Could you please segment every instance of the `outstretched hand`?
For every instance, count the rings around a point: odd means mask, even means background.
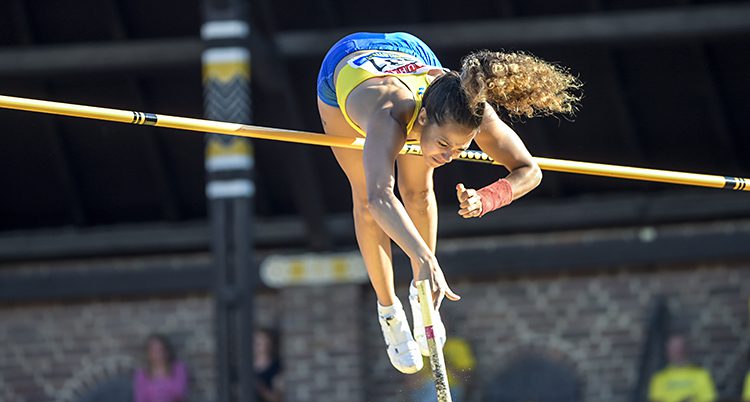
[[[482,203],[481,198],[475,189],[466,189],[462,183],[456,185],[457,197],[460,207],[458,214],[465,218],[479,217],[482,213]]]
[[[461,299],[460,296],[451,290],[439,265],[437,260],[434,256],[421,264],[416,280],[421,280],[426,279],[430,280],[430,286],[432,290],[434,307],[436,310],[440,308],[443,298],[447,297],[450,301],[457,301]]]

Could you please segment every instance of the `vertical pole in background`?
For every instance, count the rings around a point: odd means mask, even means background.
[[[435,384],[438,402],[452,402],[447,375],[447,369],[445,365],[442,349],[438,347],[434,336],[433,325],[433,317],[434,313],[432,292],[429,280],[421,280],[416,282],[423,321],[425,329],[426,338],[430,355],[429,358]]]
[[[252,173],[254,162],[252,143],[248,139],[212,134],[208,134],[206,147],[207,193],[212,231],[212,251],[216,275],[215,290],[217,374],[217,402],[255,402],[252,340],[253,334],[253,296],[257,281],[257,270],[254,265],[252,232],[254,183]],[[205,112],[206,119],[252,124],[250,88],[249,8],[246,0],[203,0],[204,18],[201,35],[207,46],[202,56]]]

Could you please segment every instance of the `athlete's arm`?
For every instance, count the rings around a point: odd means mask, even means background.
[[[375,113],[369,120],[363,155],[363,161],[366,179],[368,201],[373,215],[378,223],[391,238],[406,252],[409,257],[416,260],[426,258],[433,253],[421,237],[402,204],[396,197],[394,193],[394,164],[397,156],[405,141],[404,131],[399,122],[391,116],[390,109],[383,109]]]
[[[460,297],[451,291],[444,279],[442,272],[433,253],[422,237],[400,201],[394,194],[394,166],[396,158],[405,142],[405,123],[400,120],[392,107],[383,107],[374,111],[368,118],[367,133],[363,155],[363,161],[366,179],[367,193],[371,214],[381,228],[420,267],[417,279],[431,279],[433,291],[439,293],[436,302],[438,307],[444,293],[450,300],[458,300]]]
[[[490,105],[486,104],[480,129],[475,139],[478,146],[493,159],[507,168],[510,173],[506,178],[510,183],[513,190],[513,200],[520,198],[538,186],[542,178],[541,170],[516,132],[500,119],[496,112]]]
[[[465,218],[479,217],[510,202],[523,196],[538,186],[542,178],[542,172],[516,133],[500,119],[492,107],[485,103],[485,109],[478,133],[475,140],[482,150],[495,160],[506,167],[510,172],[507,177],[491,184],[478,191],[472,188],[466,189],[462,183],[458,183],[456,187],[458,200],[460,207],[458,214]]]

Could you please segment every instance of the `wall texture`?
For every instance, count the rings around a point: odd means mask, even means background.
[[[738,395],[750,345],[748,334],[748,296],[750,292],[750,265],[737,263],[569,274],[522,276],[479,282],[456,282],[451,285],[464,297],[460,303],[445,302],[442,309],[450,334],[466,339],[472,346],[479,366],[471,376],[473,390],[471,401],[483,401],[483,394],[510,363],[530,352],[552,357],[570,369],[580,380],[585,401],[628,401],[636,376],[636,366],[650,305],[657,296],[666,295],[675,326],[690,337],[694,361],[710,369],[721,394],[729,397]],[[143,341],[148,332],[159,331],[168,334],[176,345],[179,356],[190,365],[192,384],[191,401],[211,401],[214,390],[213,302],[209,296],[200,294],[166,298],[93,300],[70,303],[39,303],[0,306],[0,402],[74,401],[109,378],[128,375],[141,362]],[[377,322],[374,296],[371,288],[355,285],[286,288],[257,296],[258,324],[279,328],[283,345],[286,393],[288,402],[326,401],[371,402],[408,400],[409,389],[404,377],[389,365]],[[397,289],[402,301],[406,303],[406,287]]]
[[[567,364],[580,378],[584,399],[591,402],[606,401],[628,401],[637,378],[637,366],[645,324],[652,301],[661,294],[667,297],[675,329],[686,334],[691,342],[693,361],[710,369],[720,393],[726,397],[738,397],[742,379],[747,368],[747,353],[750,348],[748,333],[748,297],[750,290],[750,265],[738,264],[655,269],[637,272],[623,270],[615,273],[593,273],[589,275],[556,275],[512,278],[480,283],[457,282],[451,286],[464,298],[458,303],[445,303],[441,310],[449,326],[449,333],[468,340],[478,358],[478,368],[471,377],[475,390],[472,400],[480,401],[483,392],[514,359],[531,352],[550,356]],[[368,360],[373,366],[367,389],[367,401],[394,401],[403,395],[403,389],[392,385],[399,381],[398,374],[391,368],[376,332],[377,324],[371,307],[365,314],[369,334]],[[372,297],[365,305],[370,308],[374,301]]]

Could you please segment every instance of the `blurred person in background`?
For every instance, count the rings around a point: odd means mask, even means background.
[[[322,63],[317,82],[318,107],[325,134],[366,139],[363,151],[333,148],[334,155],[351,184],[356,238],[377,298],[378,317],[391,364],[402,373],[415,373],[423,367],[423,357],[429,354],[414,285],[410,286],[410,303],[414,322],[413,335],[394,289],[390,240],[394,241],[410,258],[414,280],[430,279],[436,309],[444,297],[456,301],[460,297],[450,289],[435,256],[437,233],[437,207],[433,186],[433,170],[456,159],[473,141],[492,158],[510,171],[508,175],[478,190],[457,183],[458,214],[465,218],[476,218],[509,204],[537,187],[541,180],[541,171],[517,134],[499,116],[526,118],[555,114],[573,114],[580,97],[575,93],[582,83],[564,69],[525,53],[480,51],[465,56],[460,71],[446,70],[426,43],[408,33],[375,33],[359,32],[344,37],[329,50]],[[421,145],[422,158],[398,154],[407,142]],[[445,343],[445,329],[437,313],[433,328],[439,348]],[[394,194],[396,162],[401,201]]]
[[[716,392],[712,378],[709,372],[703,368],[690,363],[688,355],[688,347],[686,339],[683,335],[676,334],[669,337],[666,346],[668,363],[667,367],[659,371],[652,377],[649,389],[649,402],[712,402],[717,399]]]
[[[277,337],[273,331],[265,329],[260,329],[255,332],[253,341],[254,365],[256,376],[256,398],[258,402],[278,402],[282,401],[281,366]]]
[[[134,402],[186,402],[188,392],[188,376],[186,364],[176,360],[174,349],[165,335],[153,334],[147,337],[145,346],[146,358],[146,366],[135,370],[133,385]]]

